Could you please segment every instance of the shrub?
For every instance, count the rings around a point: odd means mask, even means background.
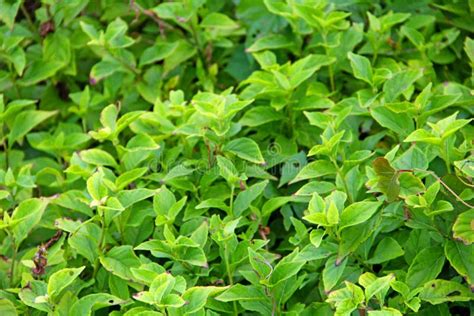
[[[473,1],[440,0],[430,1],[241,0],[237,1],[191,0],[161,2],[148,0],[42,1],[0,0],[0,139],[3,150],[0,156],[0,314],[103,315],[252,315],[466,315],[473,312],[474,268],[474,131],[471,119],[474,111],[474,5]]]

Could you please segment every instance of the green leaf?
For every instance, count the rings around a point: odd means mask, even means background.
[[[443,249],[439,247],[429,247],[431,248],[426,248],[417,254],[409,268],[406,278],[406,283],[413,289],[424,286],[427,282],[432,280],[436,278],[441,271],[445,261],[445,258]]]
[[[225,202],[219,199],[215,199],[211,198],[203,201],[196,206],[196,209],[204,209],[215,208],[223,210],[226,212],[229,212],[229,208]]]
[[[117,246],[113,248],[103,256],[100,256],[100,262],[105,269],[117,276],[123,279],[128,281],[133,279],[133,275],[130,270],[132,268],[136,268],[140,266],[140,261],[133,251],[132,247],[128,245],[121,246]]]
[[[269,281],[272,286],[275,286],[280,283],[292,277],[298,273],[305,264],[306,262],[302,260],[291,261],[287,261],[281,260],[275,267],[270,277]]]
[[[339,230],[362,223],[366,221],[374,215],[382,204],[381,202],[375,202],[363,201],[361,202],[357,202],[350,205],[343,210],[341,214],[339,226]]]
[[[34,85],[51,77],[55,75],[58,70],[64,66],[63,62],[55,60],[46,61],[43,60],[39,61],[35,61],[31,63],[31,64],[27,69],[22,79],[18,81],[18,84],[22,86],[30,86]]]
[[[413,120],[408,114],[404,113],[396,113],[383,106],[379,106],[371,110],[370,112],[373,118],[382,126],[389,129],[397,134],[402,136],[406,136],[414,130],[414,125]]]
[[[10,57],[13,64],[18,75],[22,76],[26,65],[26,55],[24,51],[21,47],[16,47],[16,48],[12,53]]]
[[[339,223],[339,211],[334,202],[332,200],[327,210],[327,220],[329,225],[335,225]]]
[[[373,256],[366,263],[373,264],[378,264],[389,261],[398,257],[404,255],[404,251],[401,247],[396,240],[390,237],[386,237],[379,242],[375,250]]]
[[[340,260],[345,257],[351,253],[356,251],[361,245],[365,241],[372,236],[373,233],[377,226],[378,218],[374,216],[368,220],[360,224],[353,226],[348,227],[344,229],[340,232],[341,239],[340,244],[338,251],[338,259]]]
[[[418,49],[422,49],[425,41],[425,39],[422,33],[421,33],[415,29],[405,25],[401,27],[401,33],[407,37],[413,45],[415,45]]]
[[[310,196],[315,192],[319,194],[324,194],[332,191],[336,189],[333,183],[325,181],[310,181],[302,186],[295,194],[297,196]]]
[[[382,310],[369,311],[368,314],[370,316],[403,316],[403,314],[398,310],[394,308],[388,307],[383,307]]]
[[[241,158],[249,161],[254,163],[261,164],[265,162],[259,148],[257,143],[253,140],[249,138],[239,138],[231,141],[226,144],[223,148],[223,150],[230,152],[236,155]]]
[[[470,61],[474,64],[474,40],[467,36],[464,42],[464,49]]]
[[[8,300],[6,299],[0,298],[0,315],[9,316],[17,316],[18,314],[14,304]]]
[[[125,172],[118,176],[116,180],[115,179],[115,184],[118,190],[122,190],[123,189],[131,183],[140,178],[148,171],[148,168],[144,167],[142,168],[136,168]]]
[[[192,265],[203,267],[207,267],[207,260],[203,250],[198,244],[188,237],[180,236],[175,241],[173,245],[171,245],[163,241],[155,239],[141,243],[139,246],[135,247],[136,250],[146,250],[151,251],[153,255],[160,257],[171,258],[180,262],[185,262]]]
[[[399,173],[393,168],[391,166],[388,160],[382,157],[377,157],[373,162],[373,166],[374,170],[377,175],[377,185],[381,192],[385,194],[388,202],[391,202],[398,198],[400,192]]]
[[[171,43],[166,42],[162,43],[158,43],[152,46],[145,49],[142,54],[140,58],[140,62],[139,63],[140,67],[160,61],[170,56],[175,50],[178,45],[178,42],[173,42]]]
[[[370,85],[373,85],[373,73],[371,65],[369,59],[363,56],[355,54],[349,51],[348,56],[348,57],[350,61],[353,73],[355,78],[362,80],[366,82]]]
[[[255,272],[257,273],[260,279],[268,279],[270,276],[273,270],[273,268],[271,264],[267,258],[260,254],[256,251],[249,247],[248,250],[248,257],[250,264]]]
[[[103,199],[107,196],[108,192],[107,188],[104,184],[104,174],[100,168],[99,171],[94,173],[87,181],[87,190],[89,194],[92,198],[95,206],[97,206],[103,204]]]
[[[304,81],[310,77],[323,66],[327,66],[336,62],[336,60],[334,57],[330,57],[323,55],[308,55],[292,64],[289,70],[289,76],[290,84],[293,89],[297,87]]]
[[[70,41],[68,37],[62,33],[58,32],[54,32],[46,37],[43,43],[43,60],[50,62],[56,62],[60,63],[65,66],[70,63],[71,57],[71,46]]]
[[[7,1],[4,0],[0,1],[0,20],[4,22],[8,27],[9,29],[13,29],[15,18],[22,2],[21,0],[11,1]]]
[[[103,79],[108,77],[117,72],[126,72],[121,63],[116,60],[114,60],[104,59],[94,65],[91,70],[89,75],[91,79],[90,79],[92,83],[95,83]]]
[[[283,114],[277,111],[271,106],[256,106],[247,111],[241,119],[240,124],[247,126],[256,127],[268,123],[281,120],[284,118]]]
[[[128,29],[128,26],[126,22],[119,18],[117,18],[108,25],[105,34],[104,39],[107,43],[109,47],[116,49],[120,48],[124,48],[130,46],[134,43],[133,39],[125,35]]]
[[[16,247],[18,247],[21,243],[36,226],[40,221],[47,206],[49,202],[49,200],[45,198],[32,198],[23,201],[15,208],[12,215],[11,220],[10,226],[13,233],[15,239]]]
[[[172,168],[166,175],[163,179],[162,181],[164,182],[168,182],[173,179],[178,178],[184,177],[193,173],[194,171],[194,169],[189,169],[182,165],[178,165],[178,166]]]
[[[187,41],[183,40],[179,40],[176,47],[173,51],[173,53],[167,56],[164,60],[164,71],[169,72],[195,55],[196,55],[197,51],[196,47]]]
[[[415,82],[417,80],[422,76],[422,72],[414,70],[407,70],[409,71],[404,71],[396,73],[393,77],[386,81],[383,87],[383,90],[385,94],[385,102],[393,102],[399,96],[412,86]]]
[[[472,301],[474,297],[473,293],[469,289],[462,285],[458,283],[453,281],[441,280],[434,280],[425,284],[422,290],[419,295],[420,299],[431,303],[432,304],[441,304],[447,302],[453,302]]]
[[[120,109],[114,104],[110,104],[107,106],[101,111],[100,116],[100,121],[104,128],[108,129],[111,132],[115,131],[117,127],[117,120],[119,115]]]
[[[251,46],[246,49],[247,52],[252,53],[270,49],[274,49],[291,48],[294,44],[292,40],[285,36],[280,34],[273,34],[261,37],[254,42]]]
[[[216,297],[216,300],[224,302],[241,301],[254,301],[265,300],[266,297],[264,292],[263,287],[258,287],[254,285],[249,285],[235,284],[224,292]]]
[[[336,169],[332,163],[326,160],[318,160],[310,163],[304,167],[290,183],[291,184],[303,180],[317,178],[322,176],[336,173]]]
[[[471,288],[474,288],[474,244],[466,245],[460,242],[448,240],[446,243],[444,248],[446,257],[452,266],[461,276],[465,277],[467,281]]]
[[[232,162],[226,158],[221,156],[217,156],[217,162],[219,170],[219,174],[230,183],[234,183],[233,184],[237,183],[240,179],[238,175],[238,172],[236,168]]]
[[[182,199],[175,203],[168,209],[163,213],[159,214],[160,215],[166,219],[163,223],[173,223],[175,219],[181,211],[186,203],[187,199],[187,196],[184,196]],[[162,218],[161,219],[159,215],[156,219],[156,224],[159,225],[161,224]]]
[[[277,197],[270,199],[266,202],[265,203],[262,208],[262,215],[265,216],[269,216],[272,212],[291,201],[295,199],[293,196],[286,196],[284,197]]]
[[[80,274],[85,268],[85,266],[78,268],[68,268],[62,269],[54,273],[49,277],[47,289],[47,293],[50,299],[54,301],[56,300],[64,289],[73,283],[74,281]]]
[[[408,19],[411,15],[410,13],[393,13],[391,10],[390,12],[380,18],[380,22],[383,30],[387,30],[391,28],[395,25],[403,22]]]
[[[365,296],[367,303],[372,297],[376,296],[379,301],[383,301],[390,287],[390,285],[395,279],[395,275],[391,274],[383,277],[378,277],[368,271],[367,273],[362,274],[359,278],[359,282],[365,289]]]
[[[155,195],[153,201],[153,207],[157,215],[162,215],[164,216],[168,214],[168,212],[173,206],[176,202],[176,199],[174,195],[166,186],[162,186]]]
[[[266,180],[261,182],[257,183],[246,189],[238,194],[233,206],[234,216],[240,216],[244,211],[248,209],[252,202],[260,196],[263,192],[269,181]]]
[[[433,144],[437,145],[441,142],[441,138],[434,135],[428,131],[423,129],[417,129],[410,134],[405,138],[404,142],[421,142]]]
[[[323,238],[325,234],[325,231],[321,229],[313,229],[310,233],[310,240],[311,244],[315,246],[316,248],[320,247]]]
[[[137,188],[139,189],[127,190],[123,190],[119,192],[116,196],[116,197],[120,203],[123,208],[127,208],[133,205],[134,204],[146,199],[154,195],[156,190],[152,190],[143,188]]]
[[[340,277],[341,278],[347,264],[347,258],[339,262],[337,259],[337,256],[332,256],[326,261],[325,266],[322,273],[322,278],[325,292],[327,292],[334,288],[339,282]]]
[[[177,299],[172,299],[174,302],[170,304],[169,299],[172,291],[176,284],[176,279],[171,275],[166,273],[162,273],[154,278],[150,286],[149,292],[153,297],[152,302],[161,305],[171,305],[176,303],[182,305]],[[135,298],[144,301],[142,298],[135,296]]]
[[[71,247],[78,253],[87,259],[90,263],[95,264],[96,259],[98,259],[99,251],[99,243],[101,232],[101,228],[93,223],[86,223],[82,225],[78,230],[73,232],[69,238],[68,242]]]
[[[214,296],[227,289],[223,287],[209,286],[196,286],[188,289],[184,292],[182,296],[183,300],[188,303],[181,307],[180,308],[180,312],[189,313],[196,313],[202,310],[205,306],[210,296]]]
[[[94,294],[90,294],[83,297],[78,300],[74,303],[69,311],[70,315],[80,315],[89,316],[93,314],[93,311],[106,307],[126,303],[123,300],[113,295],[105,293],[98,293]]]
[[[200,24],[201,27],[207,28],[211,28],[229,30],[235,29],[239,27],[239,25],[234,21],[227,16],[227,15],[215,12],[213,12],[209,14],[205,16],[205,17]]]
[[[474,177],[474,157],[467,157],[469,158],[463,160],[457,161],[454,162],[455,167],[465,175],[472,177]]]
[[[257,63],[262,67],[260,68],[267,70],[271,70],[273,65],[277,65],[276,55],[273,52],[269,51],[262,51],[264,52],[255,53],[251,55],[256,59]]]
[[[116,167],[118,165],[112,155],[105,151],[97,148],[92,148],[94,149],[88,149],[80,152],[80,156],[83,161],[89,164],[90,164],[98,166],[112,166]]]
[[[10,147],[16,142],[22,143],[22,139],[27,133],[46,120],[51,117],[58,113],[55,111],[40,111],[31,110],[27,111],[24,111],[15,117],[10,133],[8,135],[8,141]]]
[[[28,287],[25,287],[20,290],[18,295],[21,300],[24,304],[37,310],[42,311],[48,313],[52,313],[53,311],[52,306],[44,300],[43,301],[38,301],[38,298],[42,298],[45,299],[47,296],[47,285],[44,281],[31,280]]]
[[[341,289],[334,291],[330,292],[326,301],[335,305],[336,307],[336,315],[350,315],[352,311],[356,310],[364,301],[364,293],[362,289],[356,285],[348,281],[345,281],[345,287]]]
[[[273,73],[274,78],[278,84],[279,88],[280,88],[286,91],[290,91],[292,88],[292,87],[287,76],[277,70],[271,70],[272,75]]]
[[[474,209],[470,209],[472,210],[465,211],[458,216],[453,226],[453,237],[462,241],[466,244],[474,244]]]

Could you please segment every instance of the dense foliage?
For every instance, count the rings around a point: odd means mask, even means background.
[[[466,315],[474,313],[474,129],[471,118],[474,112],[474,0],[226,0],[153,1],[149,0],[0,0],[0,222],[0,315],[239,315]]]

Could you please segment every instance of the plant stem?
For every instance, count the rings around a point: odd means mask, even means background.
[[[469,208],[474,208],[474,206],[466,202],[453,190],[439,177],[433,172],[427,172],[431,175],[436,178],[438,182],[439,182],[461,203]]]
[[[421,172],[425,172],[432,176],[456,198],[461,203],[469,208],[474,208],[474,206],[466,202],[452,189],[438,176],[433,171],[425,170],[417,168],[412,168],[414,169],[402,169],[398,171],[407,172],[416,172],[414,171]]]
[[[331,92],[334,92],[335,90],[335,84],[333,70],[332,65],[330,65],[328,66],[329,76],[330,82]]]
[[[448,147],[448,143],[445,139],[443,146],[444,144],[444,151],[445,161],[447,172],[449,175],[451,172],[451,168],[450,163],[451,165],[450,161]]]
[[[14,285],[15,272],[16,264],[16,260],[18,251],[15,240],[13,236],[11,236],[12,240],[13,255],[11,259],[10,274],[11,272],[10,279],[10,287],[13,287]]]
[[[104,221],[103,216],[101,216],[101,231],[98,245],[99,247],[99,256],[102,254],[104,245],[105,236],[107,228]],[[96,276],[100,266],[100,262],[99,258],[97,258],[94,264],[93,278],[94,280]]]
[[[158,308],[163,315],[166,316],[168,315],[166,309],[166,307],[160,307]]]
[[[103,218],[102,220],[102,226],[101,233],[99,241],[99,250],[101,250],[102,251],[103,249],[106,231],[107,227],[106,226],[104,222],[103,224]]]
[[[350,193],[349,188],[345,179],[345,177],[341,169],[334,158],[331,157],[330,159],[337,171],[337,173],[341,179],[343,185],[348,197],[349,203],[352,203],[352,197]]]
[[[95,281],[100,265],[100,263],[99,258],[97,258],[94,263],[94,268],[92,276],[92,280],[93,278]]]
[[[81,121],[84,134],[85,133],[87,133],[87,124],[86,119],[85,117],[81,117]]]
[[[233,209],[234,195],[235,187],[233,184],[231,187],[230,201],[229,210],[231,216],[233,217],[234,215]]]
[[[36,28],[34,23],[29,13],[23,4],[21,4],[20,9],[24,16],[27,21],[27,23],[33,32],[33,35]]]
[[[339,242],[340,241],[340,237],[338,232],[332,227],[327,227],[326,230],[327,234],[331,237]]]
[[[189,24],[190,26],[191,31],[196,47],[198,51],[199,58],[201,59],[203,65],[203,69],[206,64],[202,47],[201,43],[199,39],[198,34],[196,30],[194,21],[191,20]]]
[[[374,67],[375,65],[378,57],[378,53],[379,47],[375,40],[376,39],[371,38],[370,40],[373,50],[372,62],[371,63]]]
[[[457,174],[455,175],[457,179],[465,185],[469,187],[474,188],[474,185],[469,183],[465,181],[459,176]]]
[[[224,259],[226,267],[226,270],[228,278],[229,285],[231,286],[234,284],[232,274],[231,267],[229,261],[229,254],[228,249],[227,242],[224,242]],[[238,315],[238,311],[237,306],[235,300],[233,303],[234,315]]]
[[[208,140],[205,136],[204,138],[204,142],[206,146],[207,151],[207,155],[208,169],[210,170],[212,165],[211,160],[211,155],[212,153],[210,145]]]
[[[138,16],[141,12],[142,13],[149,17],[154,21],[157,23],[161,37],[166,40],[165,27],[171,27],[168,25],[162,20],[160,18],[156,13],[150,10],[144,9],[133,0],[130,0],[130,5],[132,8],[136,13]]]
[[[229,285],[233,285],[233,279],[230,265],[229,260],[229,256],[228,252],[227,243],[225,245],[225,260],[226,270],[227,272]]]
[[[9,167],[9,147],[7,144],[7,141],[5,137],[4,139],[3,130],[3,123],[0,127],[1,130],[0,131],[1,132],[0,137],[1,138],[3,139],[2,144],[4,150],[5,160],[5,171],[7,171]]]
[[[331,92],[334,92],[335,90],[335,86],[334,75],[332,65],[331,63],[328,67],[329,78],[330,82]],[[324,45],[325,53],[328,58],[330,57],[328,48],[327,47],[327,34],[324,32],[322,35],[324,43]]]

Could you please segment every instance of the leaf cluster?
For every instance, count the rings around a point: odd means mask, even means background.
[[[474,312],[474,127],[474,2],[453,0],[412,1],[254,0],[227,1],[215,0],[154,1],[85,0],[63,1],[0,0],[0,255],[0,315],[321,315],[467,315]]]

